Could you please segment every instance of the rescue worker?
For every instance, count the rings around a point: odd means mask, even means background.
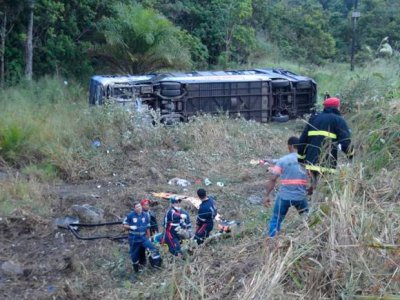
[[[197,190],[197,194],[200,200],[202,201],[199,208],[197,217],[196,222],[196,230],[194,238],[199,246],[201,244],[204,242],[205,238],[209,237],[209,235],[213,228],[214,224],[214,219],[217,214],[217,210],[214,201],[213,197],[208,197],[204,189],[201,188]]]
[[[128,239],[129,239],[130,250],[130,254],[134,270],[136,273],[139,272],[139,252],[142,247],[149,250],[151,254],[150,258],[150,262],[152,266],[161,266],[161,259],[158,251],[156,247],[150,242],[149,238],[150,234],[149,229],[150,223],[149,218],[147,214],[143,212],[141,204],[137,201],[134,205],[134,210],[124,219],[123,224],[123,228],[129,231]]]
[[[156,217],[153,211],[150,210],[150,200],[148,199],[142,199],[140,203],[142,207],[143,212],[148,215],[150,222],[150,228],[149,226],[150,233],[150,237],[152,237],[156,234],[158,233],[158,225]],[[146,256],[146,250],[144,247],[140,247],[139,254],[139,267],[140,269],[145,266],[147,261]]]
[[[141,202],[142,207],[143,211],[144,212],[148,214],[150,222],[150,228],[149,226],[150,231],[150,235],[153,236],[155,234],[159,232],[157,219],[156,216],[154,212],[150,210],[150,200],[148,199],[142,199]]]
[[[266,192],[264,200],[264,206],[269,207],[271,203],[270,194],[274,188],[280,176],[280,186],[276,197],[272,216],[269,223],[268,235],[273,238],[280,230],[281,224],[285,217],[290,207],[293,206],[297,209],[300,214],[307,213],[308,209],[307,192],[308,176],[307,172],[302,165],[298,161],[297,154],[297,146],[300,140],[296,137],[290,137],[288,140],[288,147],[289,153],[279,159],[274,166],[270,167],[270,171],[272,172],[272,176],[266,185]]]
[[[337,155],[339,147],[351,159],[353,155],[353,151],[351,145],[350,132],[346,122],[339,112],[341,99],[330,97],[324,100],[324,108],[323,112],[311,116],[308,123],[300,137],[298,151],[300,161],[304,161],[306,169],[312,172],[312,183],[309,194],[316,188],[318,177],[324,173],[335,173],[337,164]]]
[[[182,256],[182,253],[180,243],[183,238],[181,231],[184,230],[191,230],[191,226],[190,217],[188,213],[183,209],[178,206],[179,201],[173,197],[169,199],[170,203],[170,207],[166,213],[164,219],[164,223],[165,233],[164,240],[167,244],[170,252],[175,256]]]

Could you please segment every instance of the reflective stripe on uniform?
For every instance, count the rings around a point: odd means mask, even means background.
[[[273,166],[269,168],[272,173],[277,174],[281,174],[282,172],[282,168],[278,166],[274,165],[276,166]]]
[[[335,173],[338,171],[335,169],[329,168],[316,166],[310,165],[305,165],[305,167],[307,170],[320,172],[321,173]]]
[[[301,155],[299,154],[297,155],[298,159],[305,159],[306,157],[306,155]]]
[[[308,136],[324,136],[329,138],[336,139],[337,137],[337,135],[328,131],[320,130],[313,130],[308,132]]]
[[[307,185],[307,180],[303,179],[281,179],[281,181],[280,181],[282,185]]]
[[[351,152],[350,152],[345,155],[349,156],[353,156],[355,154],[355,150],[353,149],[352,148]]]
[[[146,233],[139,232],[129,231],[129,234],[137,236],[144,236]]]

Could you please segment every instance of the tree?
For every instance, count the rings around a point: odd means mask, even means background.
[[[213,24],[219,25],[216,29],[222,31],[222,41],[223,45],[221,53],[219,55],[219,62],[222,66],[227,67],[232,59],[237,62],[246,63],[251,53],[256,47],[255,30],[247,22],[251,18],[253,13],[252,4],[252,0],[230,1],[232,0],[212,0],[213,10],[213,17],[217,21]]]
[[[252,4],[255,0],[179,0],[175,1],[161,0],[142,0],[140,2],[147,7],[151,7],[158,10],[176,24],[201,41],[202,44],[206,46],[209,58],[208,63],[212,65],[219,63],[225,67],[233,63],[247,63],[252,56],[254,51],[257,47],[256,30],[252,27],[253,9]]]
[[[364,0],[359,2],[359,10],[361,14],[358,25],[359,41],[360,47],[366,45],[374,49],[378,47],[382,39],[388,36],[392,45],[400,42],[400,1],[378,0]]]
[[[31,80],[33,72],[32,68],[33,60],[33,24],[34,12],[35,0],[28,0],[29,10],[29,19],[27,31],[26,50],[25,71],[25,75],[27,80]]]
[[[104,43],[93,48],[92,55],[99,60],[104,65],[109,67],[110,71],[126,73],[144,73],[151,72],[165,68],[187,68],[191,66],[190,55],[187,47],[181,43],[181,36],[185,34],[164,17],[152,10],[143,8],[141,5],[133,4],[118,4],[114,6],[116,14],[115,17],[105,18],[99,25],[99,31],[104,33]]]
[[[14,21],[17,19],[22,8],[21,4],[11,0],[12,1],[2,1],[0,4],[0,86],[4,88],[5,80],[5,61],[6,43],[7,37],[11,32],[14,27]]]
[[[330,34],[328,25],[329,15],[323,11],[321,4],[314,0],[304,0],[300,1],[286,0],[277,1],[273,0],[268,0],[266,4],[261,5],[257,2],[264,10],[260,18],[263,18],[257,26],[265,31],[268,39],[279,47],[280,51],[283,56],[303,62],[310,62],[319,64],[328,59],[333,59],[336,53],[335,41],[332,35]]]

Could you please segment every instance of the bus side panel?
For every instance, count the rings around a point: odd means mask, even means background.
[[[187,95],[185,97],[185,107],[184,111],[186,116],[192,116],[201,113],[217,114],[227,112],[232,116],[239,115],[248,120],[253,120],[261,122],[267,122],[270,114],[270,93],[269,82],[265,81],[255,81],[253,82],[223,82],[187,83],[186,86]]]

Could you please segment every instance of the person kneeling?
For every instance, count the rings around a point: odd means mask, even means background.
[[[165,235],[164,240],[167,244],[170,252],[175,256],[182,256],[182,252],[180,243],[182,239],[186,238],[188,234],[190,238],[191,223],[189,214],[184,210],[178,206],[178,200],[174,198],[170,198],[170,207],[166,213],[164,219]]]

